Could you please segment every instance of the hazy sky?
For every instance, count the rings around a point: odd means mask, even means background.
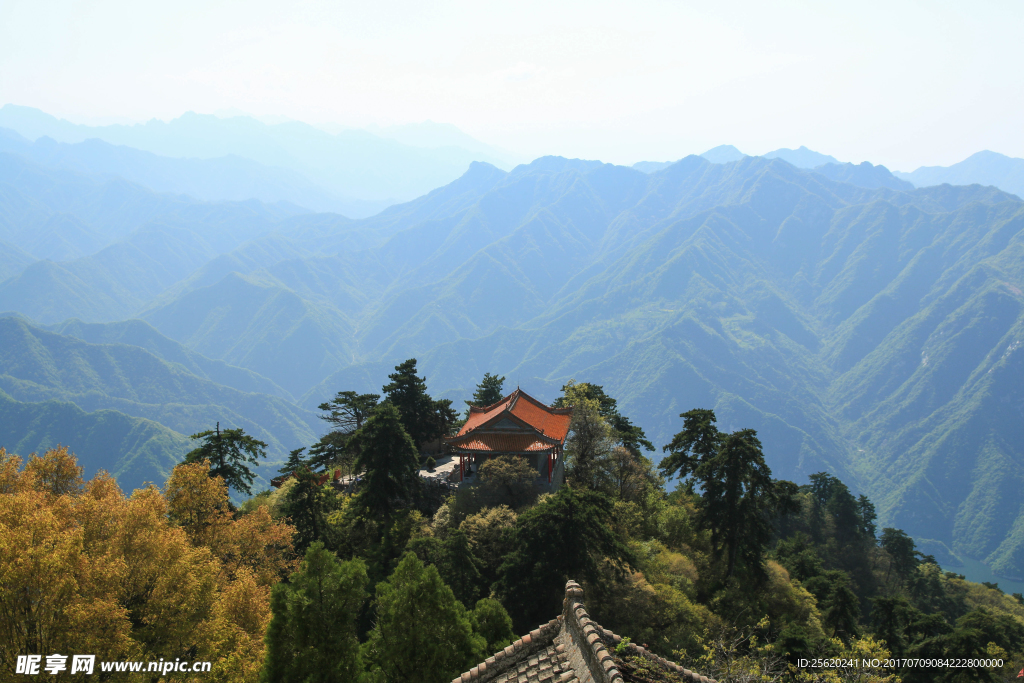
[[[0,0],[0,103],[26,104],[80,123],[173,118],[188,110],[209,113],[231,109],[310,122],[358,126],[431,121],[452,123],[481,140],[529,156],[556,154],[622,163],[673,159],[728,142],[751,154],[802,144],[843,160],[881,163],[898,170],[956,162],[983,148],[1024,158],[1024,1],[918,2],[595,2],[347,2],[234,0],[116,1]]]

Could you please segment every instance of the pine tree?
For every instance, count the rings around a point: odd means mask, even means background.
[[[366,514],[376,518],[389,518],[396,502],[409,497],[418,483],[418,456],[411,438],[404,428],[398,409],[385,401],[352,437],[352,446],[357,454],[356,469],[364,473],[356,505]]]
[[[289,583],[280,583],[274,586],[271,599],[272,618],[266,634],[267,652],[261,679],[265,683],[328,683],[357,680],[362,670],[356,630],[356,619],[367,596],[365,590],[367,579],[365,564],[359,559],[341,563],[318,542],[308,548],[299,571],[293,575]]]
[[[845,572],[838,570],[827,570],[822,577],[829,584],[828,592],[821,605],[822,611],[822,624],[832,629],[832,635],[848,640],[857,635],[860,612],[859,602],[856,595],[850,585],[849,577]]]
[[[388,376],[391,382],[384,386],[382,390],[391,404],[397,408],[403,425],[417,448],[421,448],[424,444],[440,435],[433,417],[434,409],[433,402],[428,393],[425,379],[416,374],[416,359],[409,359],[395,367],[395,372]]]
[[[437,564],[438,570],[446,584],[451,587],[458,600],[464,605],[472,605],[478,599],[481,589],[481,561],[472,553],[466,533],[460,529],[453,529],[442,542]]]
[[[684,427],[663,450],[669,453],[659,464],[659,468],[666,477],[670,478],[677,475],[684,479],[692,473],[700,462],[710,460],[717,452],[721,434],[715,425],[716,417],[712,410],[694,409],[680,415],[684,420]]]
[[[380,395],[374,394],[358,394],[353,391],[340,392],[332,399],[319,405],[319,409],[328,413],[319,417],[331,424],[335,431],[345,434],[351,434],[360,428],[373,412],[379,403]]]
[[[251,486],[256,476],[248,466],[258,464],[259,458],[265,458],[267,444],[246,434],[241,428],[220,430],[218,421],[215,429],[193,434],[190,439],[203,439],[203,444],[185,455],[185,462],[196,463],[205,460],[210,461],[210,477],[222,476],[229,487],[247,495],[252,495]]]
[[[376,622],[362,650],[372,672],[388,683],[446,683],[484,658],[486,643],[484,638],[474,632],[466,609],[440,577],[435,566],[426,566],[412,553],[406,553],[390,577],[378,585],[375,604]]]
[[[746,429],[728,434],[720,433],[715,426],[716,418],[712,410],[695,409],[683,414],[684,428],[664,449],[671,452],[658,466],[666,476],[690,477],[701,488],[699,525],[710,532],[715,553],[726,560],[726,575],[731,577],[740,562],[759,580],[766,578],[763,566],[763,553],[772,538],[772,518],[798,511],[798,506],[794,498],[796,487],[790,483],[773,481],[754,430]]]
[[[476,387],[472,400],[465,401],[467,406],[478,407],[486,407],[498,402],[503,398],[503,384],[505,380],[504,376],[499,377],[490,373],[485,373],[483,379]]]
[[[593,581],[598,579],[600,563],[606,558],[617,563],[631,563],[635,560],[631,551],[605,522],[612,517],[613,503],[607,496],[596,492],[563,487],[556,493],[519,516],[514,534],[513,549],[499,569],[497,591],[514,616],[520,632],[534,627],[558,611],[563,595],[565,582],[570,579]]]
[[[330,485],[318,483],[320,476],[310,470],[308,466],[304,466],[295,473],[296,483],[288,490],[282,511],[290,518],[295,530],[295,541],[296,549],[301,552],[317,541],[329,543],[327,517],[339,506],[337,495]]]
[[[321,437],[319,441],[310,448],[309,453],[308,464],[313,471],[332,470],[337,467],[343,468],[346,473],[351,473],[354,458],[354,454],[349,446],[350,436],[338,431],[331,431]]]
[[[306,447],[300,447],[289,452],[289,455],[284,464],[278,471],[282,475],[289,475],[293,474],[303,467],[307,463],[302,457],[303,450],[304,452]]]
[[[384,386],[382,390],[391,404],[398,408],[402,423],[418,450],[430,442],[449,433],[458,416],[449,399],[433,400],[428,393],[425,379],[416,374],[416,359],[409,359],[395,367],[395,373],[389,375],[390,383]]]
[[[875,521],[877,517],[875,506],[863,493],[857,500],[858,515],[861,533],[871,539],[875,538],[877,529]]]
[[[893,579],[901,586],[905,585],[910,579],[914,569],[918,566],[920,553],[916,550],[916,545],[913,539],[902,530],[893,528],[884,528],[879,544],[886,552],[891,560],[886,573],[886,581]]]

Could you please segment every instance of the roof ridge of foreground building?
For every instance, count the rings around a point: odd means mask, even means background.
[[[470,412],[487,412],[510,399],[515,393],[522,391],[518,388],[507,395],[502,396],[500,399],[486,406],[475,406],[473,405],[469,406]],[[509,410],[507,406],[505,410]]]
[[[630,679],[620,672],[609,649],[621,645],[623,638],[602,627],[590,618],[583,603],[583,590],[576,581],[567,581],[562,614],[537,628],[455,679],[451,683],[629,683]],[[629,656],[643,658],[672,677],[665,680],[676,680],[688,683],[717,683],[712,679],[702,676],[627,641],[622,651]]]

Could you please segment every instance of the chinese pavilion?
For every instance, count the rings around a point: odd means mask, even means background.
[[[458,482],[465,481],[472,465],[478,466],[490,458],[502,455],[514,455],[524,458],[536,468],[538,478],[546,478],[548,484],[559,484],[563,467],[563,448],[572,417],[572,408],[551,408],[518,389],[496,403],[486,407],[471,407],[467,421],[456,436],[446,438],[446,450],[459,459]]]

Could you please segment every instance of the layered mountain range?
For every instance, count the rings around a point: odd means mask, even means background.
[[[0,107],[0,127],[9,131],[0,135],[0,151],[17,152],[46,165],[115,175],[160,191],[186,193],[201,199],[286,201],[318,211],[337,211],[349,216],[368,216],[393,203],[411,199],[458,177],[472,160],[480,160],[510,169],[515,156],[476,141],[452,126],[427,123],[376,130],[376,134],[366,130],[335,128],[330,132],[295,120],[268,124],[247,116],[220,117],[189,112],[168,122],[155,120],[133,125],[88,126],[59,119],[37,109],[10,104]]]
[[[678,414],[695,406],[715,409],[722,430],[757,428],[774,475],[803,482],[810,473],[829,470],[878,503],[882,524],[904,528],[941,559],[978,558],[1006,575],[1024,574],[1024,510],[1016,494],[1024,483],[1024,251],[1024,203],[1015,195],[981,185],[915,188],[879,166],[830,163],[803,170],[781,158],[743,157],[718,163],[693,155],[659,169],[638,169],[547,156],[508,172],[480,162],[452,183],[363,220],[305,212],[290,204],[208,202],[157,193],[122,179],[42,165],[21,155],[0,155],[0,304],[1,318],[0,386],[6,443],[19,452],[78,437],[49,415],[78,411],[68,424],[122,420],[86,462],[156,481],[189,443],[181,436],[221,421],[261,436],[275,458],[320,436],[315,406],[339,390],[378,391],[395,364],[415,356],[433,394],[462,400],[486,372],[498,373],[543,400],[553,400],[568,379],[599,383],[659,446],[682,427]]]

